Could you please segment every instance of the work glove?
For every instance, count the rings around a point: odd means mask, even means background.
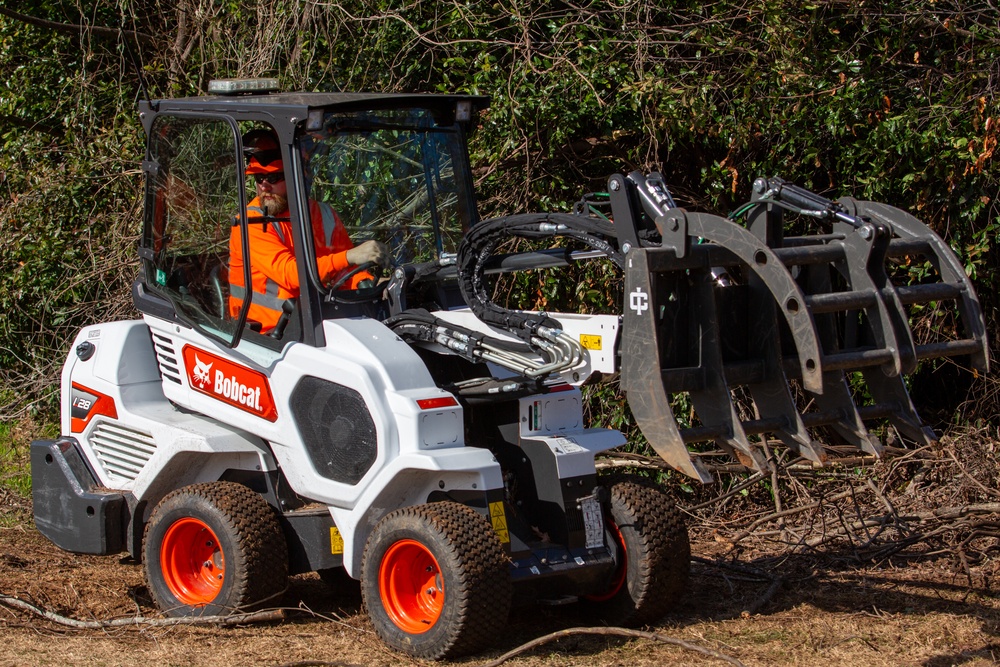
[[[391,258],[387,246],[379,241],[369,240],[346,251],[346,258],[349,264],[358,266],[367,262],[372,262],[384,268],[389,268],[391,262]]]

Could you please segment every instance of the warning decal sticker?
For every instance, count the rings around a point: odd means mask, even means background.
[[[493,528],[502,542],[506,544],[510,543],[510,538],[508,530],[507,523],[502,501],[489,502],[490,517]]]

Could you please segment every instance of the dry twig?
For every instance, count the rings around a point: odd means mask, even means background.
[[[528,642],[479,667],[497,667],[510,659],[540,646],[574,635],[591,635],[616,636],[645,639],[674,645],[718,659],[739,667],[743,667],[743,663],[737,659],[717,651],[692,644],[688,642],[661,634],[616,627],[578,627],[555,632]]]
[[[284,611],[279,609],[236,614],[225,616],[210,616],[167,618],[147,618],[142,616],[105,620],[84,621],[73,619],[39,607],[21,599],[0,593],[0,604],[15,609],[28,612],[57,624],[76,629],[103,629],[133,626],[164,627],[183,625],[212,625],[229,626],[250,623],[281,621],[285,618]]]

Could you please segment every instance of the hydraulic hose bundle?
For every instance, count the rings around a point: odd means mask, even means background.
[[[535,339],[549,340],[561,327],[557,321],[540,313],[530,313],[505,309],[493,302],[487,290],[485,275],[498,245],[509,238],[548,238],[565,237],[581,241],[594,250],[607,255],[618,267],[622,268],[622,258],[616,247],[614,225],[599,219],[567,214],[553,213],[549,214],[524,214],[490,219],[477,224],[467,233],[458,252],[459,284],[464,299],[480,320],[513,333],[533,346],[539,345]]]
[[[407,340],[436,344],[473,363],[488,362],[493,363],[531,381],[533,385],[553,373],[569,369],[580,363],[583,353],[575,343],[559,331],[545,332],[547,338],[538,340],[533,346],[486,335],[436,317],[428,311],[420,309],[411,309],[390,318],[384,322],[398,335]],[[544,361],[537,361],[537,353],[541,353]]]
[[[609,222],[582,216],[555,213],[518,215],[487,220],[475,226],[465,237],[457,255],[459,286],[465,301],[480,320],[525,341],[520,343],[489,336],[446,321],[423,309],[407,309],[384,322],[404,339],[439,345],[473,363],[488,362],[510,371],[517,379],[495,379],[465,382],[453,387],[463,395],[507,394],[529,390],[538,392],[545,377],[578,367],[583,359],[583,349],[577,341],[563,332],[559,322],[543,313],[533,313],[506,309],[493,302],[488,292],[486,273],[493,270],[514,270],[566,263],[572,259],[568,256],[532,252],[499,257],[495,251],[502,242],[511,238],[539,238],[568,237],[582,242],[597,254],[608,257],[621,268],[621,256],[614,243],[614,228]],[[430,268],[419,269],[427,273]]]

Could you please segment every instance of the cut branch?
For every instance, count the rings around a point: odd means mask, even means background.
[[[644,639],[679,646],[687,650],[697,652],[721,660],[738,667],[742,667],[743,663],[737,659],[709,648],[701,647],[679,639],[660,634],[616,627],[578,627],[555,632],[526,643],[504,654],[498,658],[479,667],[497,667],[512,658],[538,647],[563,638],[576,635],[592,635],[615,636]]]

